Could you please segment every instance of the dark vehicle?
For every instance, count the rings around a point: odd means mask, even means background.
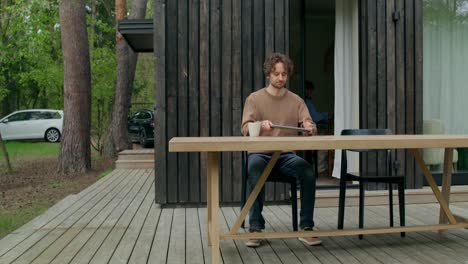
[[[154,113],[152,110],[144,109],[135,112],[129,117],[128,122],[128,132],[131,140],[139,142],[141,146],[146,147],[150,146],[150,145],[154,144]]]

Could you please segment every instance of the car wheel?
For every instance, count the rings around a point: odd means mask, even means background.
[[[47,130],[45,134],[45,140],[49,142],[54,143],[59,141],[61,136],[59,130],[54,128],[51,128]]]
[[[148,142],[147,137],[145,130],[141,130],[139,134],[139,140],[140,144],[142,147],[146,147],[148,146]]]

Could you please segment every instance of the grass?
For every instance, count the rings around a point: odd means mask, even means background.
[[[98,180],[104,177],[113,171],[113,169],[108,169],[110,170],[107,170],[98,175],[96,178]]]
[[[14,162],[20,160],[32,160],[47,157],[51,157],[58,156],[60,147],[59,143],[38,142],[28,141],[4,141],[11,161]],[[0,150],[0,162],[4,162],[4,154]]]
[[[50,173],[51,177],[44,177],[43,182],[36,182],[30,185],[24,182],[18,181],[22,186],[2,192],[0,190],[0,239],[33,219],[44,212],[50,207],[70,194],[79,192],[91,184],[97,179],[103,178],[112,171],[109,167],[106,162],[100,162],[101,158],[96,152],[92,152],[92,156],[93,168],[103,172],[91,171],[86,174],[77,176],[77,178],[63,180],[52,177],[56,173],[54,164],[48,167],[44,166],[34,169],[35,164],[42,164],[51,160],[55,163],[55,158],[59,157],[60,144],[56,143],[25,141],[5,141],[7,150],[14,169],[14,178],[24,177],[25,181],[28,181],[30,175],[34,176],[37,171],[42,175]],[[2,176],[2,170],[5,169],[5,160],[2,151],[0,151],[0,179]],[[22,161],[26,161],[29,167],[25,167]],[[33,166],[31,170],[31,163]]]
[[[54,204],[40,204],[42,205],[37,204],[29,207],[24,207],[20,210],[10,211],[4,209],[0,209],[0,239],[33,219],[47,210],[47,209]]]

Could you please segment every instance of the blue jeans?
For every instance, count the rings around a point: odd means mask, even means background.
[[[316,178],[314,167],[303,159],[292,152],[281,154],[273,169],[285,176],[294,177],[300,184],[301,200],[300,223],[300,228],[302,229],[308,227],[312,228],[314,225],[313,217],[315,200]],[[248,156],[248,177],[249,193],[251,193],[264,170],[271,158],[271,155],[265,154],[259,154],[255,153]],[[251,230],[261,230],[265,228],[265,221],[262,215],[263,206],[265,195],[264,189],[263,187],[260,193],[249,212],[249,222]]]

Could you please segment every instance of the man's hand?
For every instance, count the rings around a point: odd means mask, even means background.
[[[305,133],[306,136],[312,136],[317,134],[317,129],[316,125],[311,122],[307,120],[306,119],[303,123],[303,127],[309,129],[310,129],[310,131]]]
[[[272,130],[271,125],[273,125],[273,123],[269,120],[263,120],[261,123],[261,130],[264,131],[270,131]]]

